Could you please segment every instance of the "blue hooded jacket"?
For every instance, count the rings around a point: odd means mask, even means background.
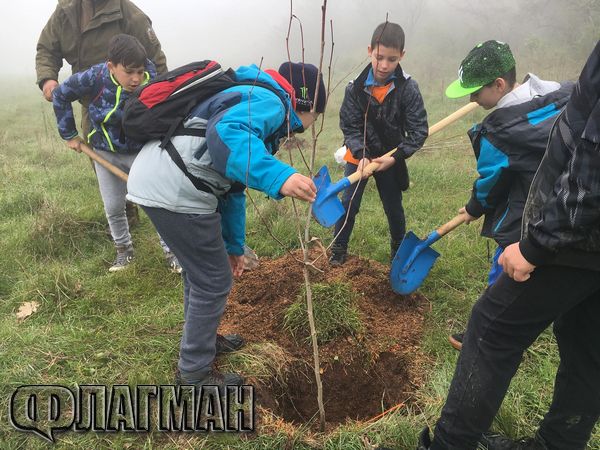
[[[94,149],[119,153],[137,153],[144,144],[130,139],[124,134],[121,126],[124,101],[132,94],[125,90],[121,86],[111,74],[106,62],[92,66],[89,70],[73,74],[68,78],[53,91],[53,106],[57,121],[60,136],[65,140],[70,140],[78,135],[71,102],[85,98],[91,99],[88,109],[92,132],[87,137],[90,144]],[[145,83],[156,76],[156,66],[148,59],[146,65]]]
[[[222,91],[199,103],[192,111],[184,123],[185,128],[206,128],[205,137],[191,136],[174,136],[171,141],[191,174],[199,178],[213,190],[212,194],[198,190],[175,164],[157,140],[146,143],[134,162],[129,175],[127,199],[145,206],[166,209],[173,212],[191,214],[211,214],[218,209],[222,216],[222,231],[228,253],[232,255],[242,255],[245,236],[245,192],[228,192],[234,182],[263,192],[275,199],[283,198],[279,192],[284,182],[297,170],[272,156],[278,149],[279,140],[290,132],[302,130],[302,123],[292,108],[290,96],[268,74],[259,70],[256,65],[238,67],[235,76],[237,81],[256,81],[271,86],[278,94],[264,87],[248,85],[235,86]]]

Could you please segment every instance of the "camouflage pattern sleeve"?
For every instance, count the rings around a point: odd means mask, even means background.
[[[103,65],[99,64],[85,71],[74,74],[68,78],[53,91],[53,106],[57,121],[58,130],[61,137],[65,140],[71,139],[78,135],[71,103],[83,97],[94,96],[96,94],[95,82]]]

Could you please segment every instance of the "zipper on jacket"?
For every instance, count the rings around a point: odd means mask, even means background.
[[[111,151],[115,152],[113,144],[107,131],[104,124],[108,121],[111,116],[117,109],[119,105],[122,87],[114,78],[112,74],[110,74],[110,78],[117,87],[116,95],[115,100],[114,106],[107,114],[100,125],[106,140],[108,144]]]

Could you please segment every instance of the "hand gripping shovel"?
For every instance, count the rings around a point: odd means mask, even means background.
[[[85,143],[81,142],[79,146],[80,150],[92,159],[97,162],[108,170],[116,176],[127,182],[128,178],[128,175],[120,169],[107,161],[101,157],[93,150],[88,146]]]
[[[459,214],[450,221],[431,233],[425,240],[418,239],[414,233],[410,231],[406,234],[393,260],[390,275],[390,279],[392,288],[396,293],[404,295],[410,294],[418,288],[422,283],[440,254],[429,246],[435,242],[443,236],[453,230],[464,222],[466,218],[467,214]]]
[[[316,199],[312,206],[312,213],[317,222],[323,226],[328,227],[332,226],[344,215],[345,211],[343,206],[337,195],[340,192],[360,180],[362,174],[358,171],[332,184],[330,176],[327,167],[323,166],[314,177],[313,180],[317,188],[317,194]],[[429,130],[429,137],[467,114],[477,108],[478,104],[475,102],[471,102],[435,124]],[[368,173],[375,170],[380,164],[373,162],[366,166],[363,170]],[[397,151],[394,148],[383,156],[390,156]]]

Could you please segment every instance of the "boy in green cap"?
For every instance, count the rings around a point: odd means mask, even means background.
[[[437,422],[433,442],[425,428],[419,438],[418,450],[474,450],[481,447],[490,450],[583,450],[587,448],[592,432],[600,417],[600,154],[600,42],[598,42],[583,69],[566,105],[553,123],[543,159],[535,176],[524,208],[521,239],[507,247],[499,261],[504,271],[495,283],[485,291],[473,308],[467,328],[464,343],[440,418]],[[552,324],[560,358],[551,403],[533,437],[515,440],[501,435],[486,433],[499,409],[525,352],[545,329]],[[530,417],[538,412],[533,409],[521,412]],[[529,115],[532,122],[541,115]]]
[[[495,240],[497,244],[488,277],[488,286],[492,285],[502,272],[498,259],[506,247],[520,239],[520,228],[524,205],[534,175],[542,159],[554,119],[569,99],[573,84],[542,80],[529,72],[522,83],[516,82],[516,71],[515,60],[508,44],[494,40],[489,40],[474,47],[462,62],[458,72],[460,78],[448,86],[445,94],[452,99],[470,95],[470,99],[487,110],[497,108],[468,132],[475,154],[479,176],[474,183],[470,199],[460,212],[468,214],[466,224],[485,215],[481,235]],[[459,350],[462,346],[463,332],[449,336],[450,343]]]

